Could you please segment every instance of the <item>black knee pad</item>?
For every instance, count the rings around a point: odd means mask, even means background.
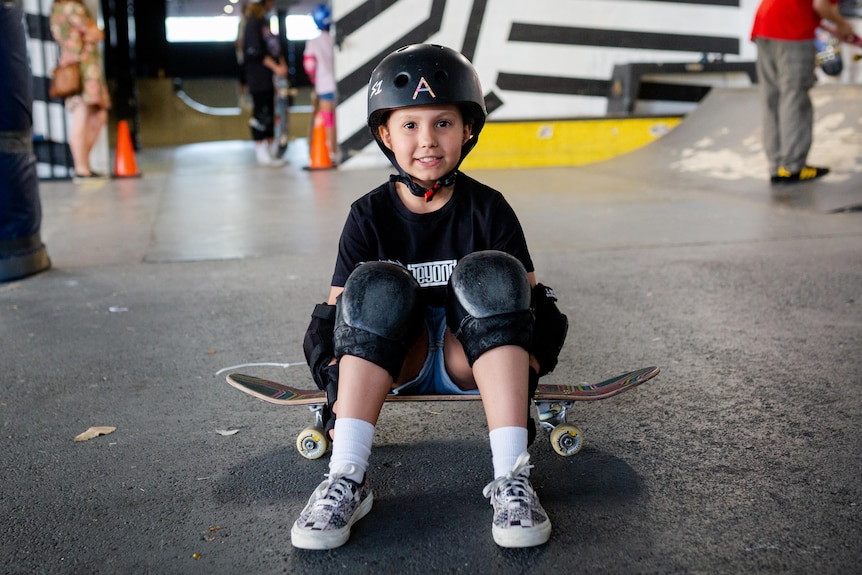
[[[470,367],[478,357],[490,349],[506,345],[516,345],[530,350],[534,318],[530,306],[531,289],[525,268],[515,257],[500,251],[487,250],[471,254],[460,260],[450,276],[446,306],[447,326],[463,345]]]
[[[337,300],[334,336],[334,348],[337,359],[346,355],[357,356],[386,369],[396,381],[408,351],[418,337],[424,324],[424,317],[419,285],[409,271],[397,265],[384,262],[368,262],[355,269],[347,279],[344,290]]]

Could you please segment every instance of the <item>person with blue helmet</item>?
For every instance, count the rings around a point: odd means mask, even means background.
[[[312,17],[317,27],[321,30],[329,30],[331,26],[332,20],[331,10],[329,8],[326,4],[320,4],[312,11]]]
[[[334,67],[334,39],[330,32],[332,21],[332,12],[326,4],[320,4],[312,11],[312,18],[320,31],[320,35],[307,41],[303,57],[303,66],[314,87],[313,93],[315,116],[319,113],[322,119],[326,132],[326,142],[333,164],[338,164],[340,158],[335,125],[336,83]]]

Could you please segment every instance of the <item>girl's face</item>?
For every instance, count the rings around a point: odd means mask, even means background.
[[[455,104],[401,108],[392,111],[386,123],[379,127],[380,136],[385,145],[393,152],[398,163],[408,174],[422,186],[429,188],[439,179],[444,176],[459,163],[462,145],[471,137],[471,126],[464,124],[460,110]]]

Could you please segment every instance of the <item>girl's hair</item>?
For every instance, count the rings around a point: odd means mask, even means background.
[[[247,8],[247,15],[254,18],[262,18],[266,15],[267,11],[265,6],[267,1],[262,2],[250,3]]]

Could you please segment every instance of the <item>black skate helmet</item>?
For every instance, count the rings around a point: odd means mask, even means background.
[[[477,138],[485,123],[486,111],[483,94],[477,73],[468,59],[456,51],[446,47],[432,44],[414,44],[399,49],[386,56],[372,72],[368,88],[368,125],[378,145],[399,173],[397,180],[406,184],[413,194],[429,201],[437,190],[454,182],[460,164],[477,143]],[[453,170],[437,181],[431,189],[427,190],[415,183],[397,162],[393,152],[383,143],[378,129],[388,111],[399,108],[453,103],[459,107],[465,123],[472,126],[472,137],[462,145],[460,160]]]

